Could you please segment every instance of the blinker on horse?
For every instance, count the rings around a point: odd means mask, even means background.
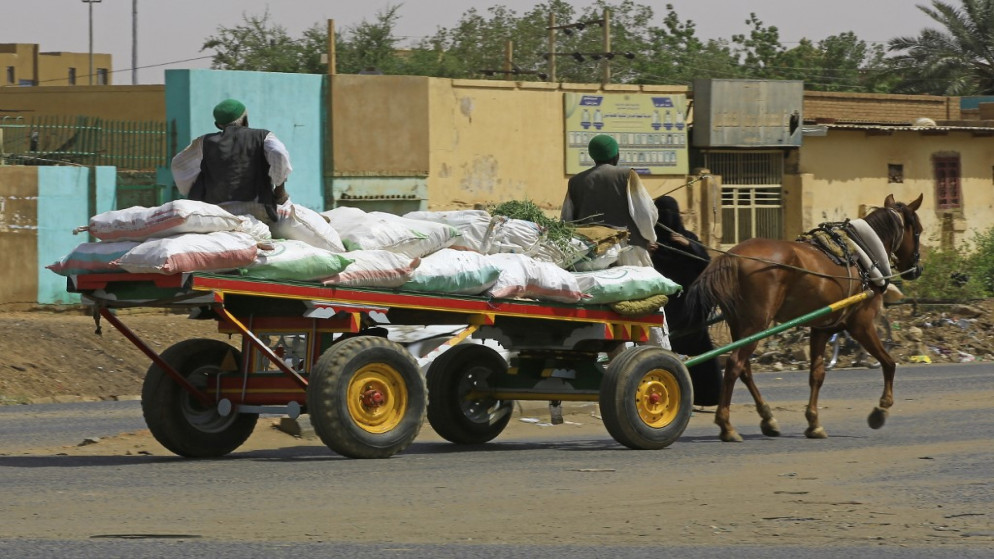
[[[898,276],[911,281],[921,275],[920,252],[921,225],[917,213],[924,195],[909,203],[898,202],[889,194],[883,206],[872,211],[861,220],[862,233],[854,236],[871,237],[856,243],[857,247],[879,246],[885,251],[882,257],[866,256],[874,250],[857,250],[864,261],[875,263],[874,270],[862,268],[853,260],[834,258],[813,243],[756,238],[743,241],[724,254],[714,259],[688,291],[688,303],[699,309],[699,316],[706,316],[710,310],[719,307],[734,341],[762,332],[773,322],[786,322],[843,300],[867,289],[873,290],[871,296],[853,305],[819,317],[810,323],[810,393],[805,413],[808,424],[805,435],[810,438],[826,438],[827,433],[820,423],[818,413],[818,396],[825,377],[825,348],[831,334],[845,330],[880,363],[884,381],[883,394],[867,420],[871,428],[881,428],[893,403],[893,382],[896,364],[883,346],[873,322],[882,307],[882,294],[889,279]],[[754,382],[750,359],[758,344],[758,340],[732,350],[724,370],[721,395],[715,417],[722,441],[737,442],[743,440],[730,421],[730,406],[735,382],[740,378],[752,395],[761,419],[761,431],[768,436],[779,436],[780,429],[770,407],[764,400]],[[892,275],[889,264],[880,259],[890,259],[897,270]]]

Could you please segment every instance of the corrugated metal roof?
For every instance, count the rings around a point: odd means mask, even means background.
[[[934,131],[952,131],[973,132],[994,133],[994,127],[990,126],[945,126],[941,125],[929,126],[924,126],[889,124],[853,123],[832,123],[826,124],[804,125],[804,131],[805,135],[820,135],[815,131],[819,129],[827,130],[831,129],[852,130],[908,131],[927,132]]]

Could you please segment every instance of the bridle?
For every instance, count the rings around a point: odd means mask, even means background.
[[[909,280],[917,279],[921,274],[923,269],[920,263],[920,227],[917,227],[918,222],[917,215],[912,214],[911,229],[913,236],[913,247],[911,268],[899,272],[899,275]],[[892,255],[896,263],[896,256],[893,252],[897,250],[903,242],[905,231],[905,225],[906,221],[904,213],[904,206],[899,210],[892,208],[888,208],[890,214],[898,223],[901,234],[897,238],[892,249]]]

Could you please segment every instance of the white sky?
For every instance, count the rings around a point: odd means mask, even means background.
[[[272,22],[283,26],[294,39],[311,26],[333,19],[338,31],[365,21],[374,22],[376,15],[391,6],[400,5],[396,35],[416,39],[432,35],[440,27],[453,27],[467,10],[473,7],[485,15],[489,7],[502,4],[520,15],[530,10],[537,2],[522,0],[281,0],[137,0],[138,25],[137,36],[138,84],[163,83],[165,68],[208,68],[211,51],[199,51],[206,37],[216,34],[219,26],[232,27],[241,23],[243,14],[260,16],[268,9]],[[766,26],[777,25],[782,43],[789,47],[804,37],[815,41],[850,30],[866,42],[884,42],[896,36],[916,35],[923,28],[937,25],[915,6],[931,4],[931,0],[636,0],[637,4],[652,6],[656,15],[653,25],[661,25],[666,3],[672,4],[681,20],[694,20],[699,38],[724,38],[749,31],[745,21],[752,11]],[[0,26],[0,43],[38,43],[43,51],[88,52],[89,5],[81,0],[4,0]],[[134,0],[104,0],[92,4],[94,52],[112,53],[116,84],[132,84],[132,19]],[[570,0],[577,11],[594,3],[589,0]]]

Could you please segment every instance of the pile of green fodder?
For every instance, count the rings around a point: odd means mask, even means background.
[[[534,202],[528,201],[513,200],[504,202],[488,207],[488,211],[491,215],[500,216],[534,222],[545,230],[547,239],[551,242],[565,254],[571,254],[577,251],[573,241],[576,229],[572,224],[548,217]]]

